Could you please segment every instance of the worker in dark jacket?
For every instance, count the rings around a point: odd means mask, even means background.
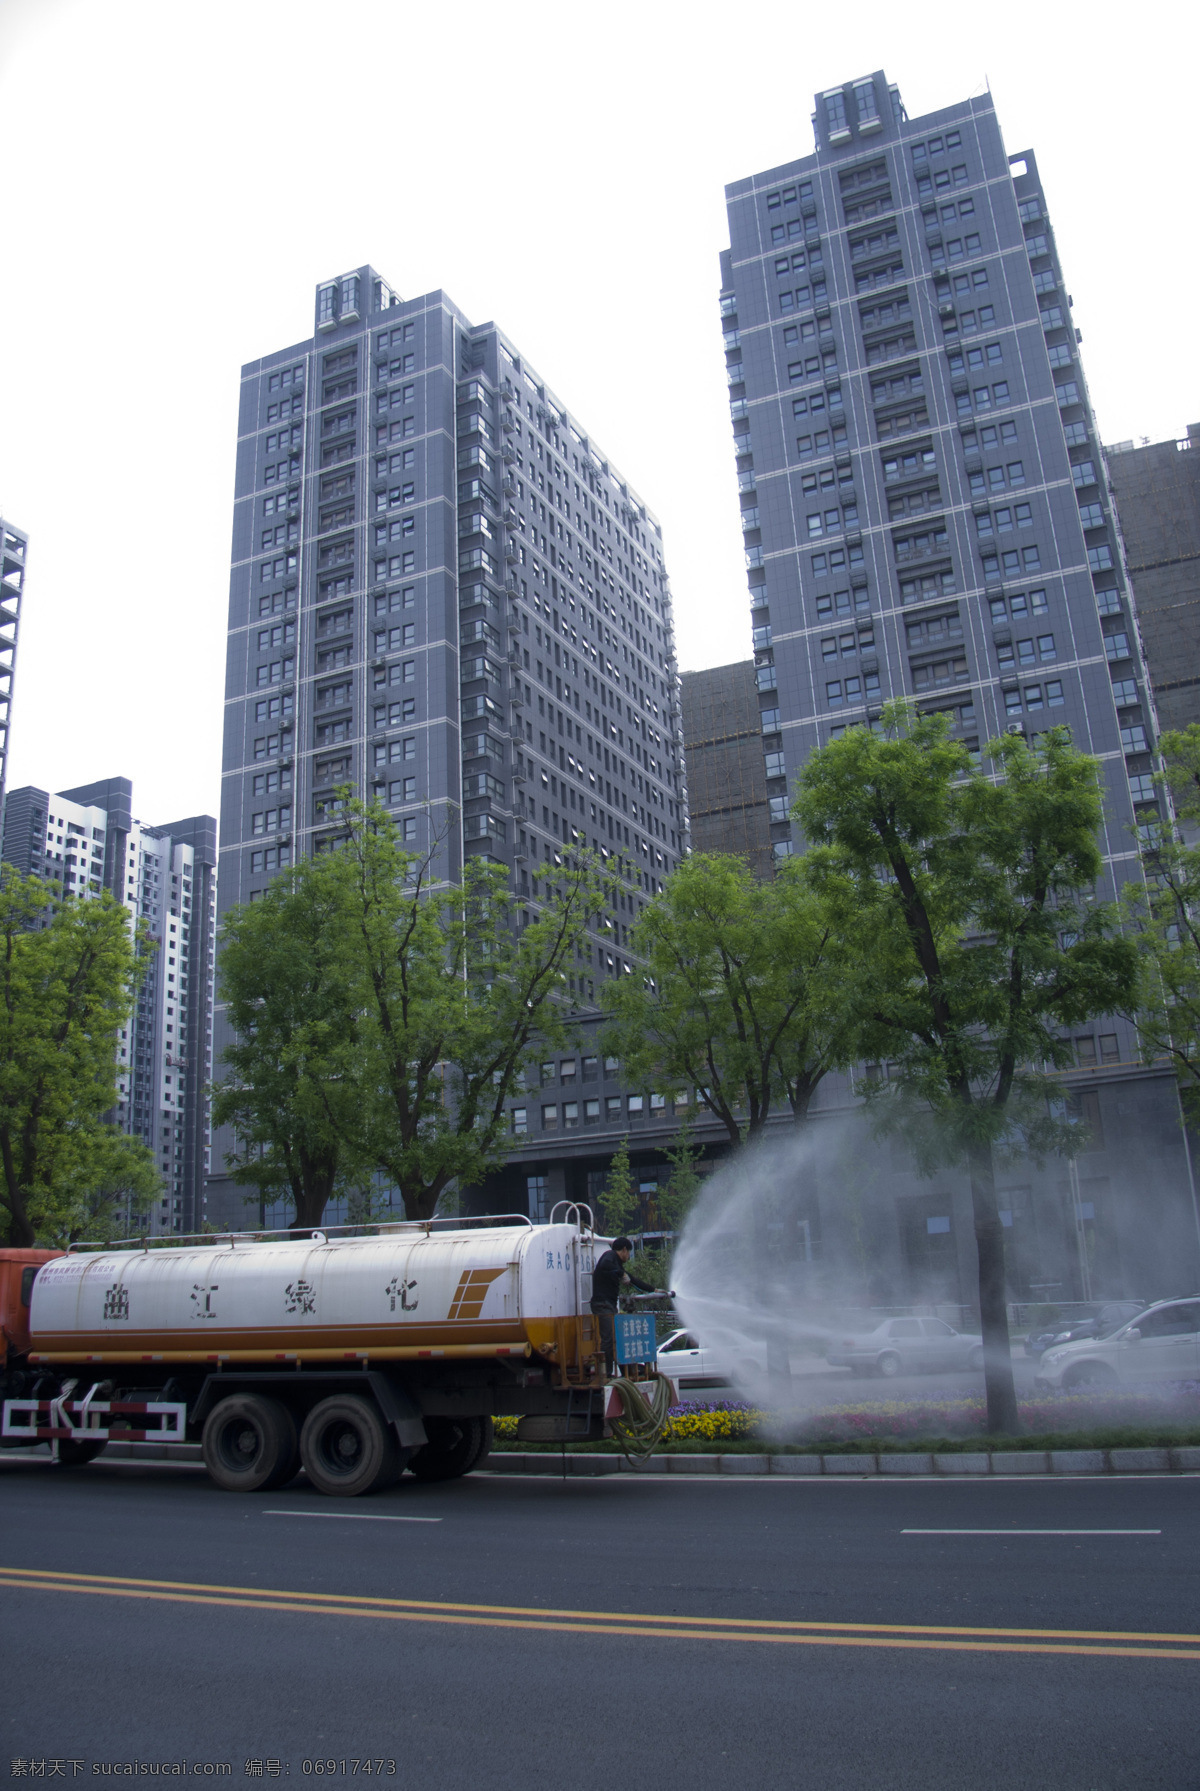
[[[626,1266],[632,1251],[630,1238],[621,1235],[600,1257],[593,1268],[590,1309],[598,1318],[607,1371],[611,1375],[615,1368],[615,1349],[614,1318],[622,1285],[629,1282],[647,1294],[657,1291],[628,1273]]]

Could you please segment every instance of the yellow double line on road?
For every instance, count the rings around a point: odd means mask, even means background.
[[[0,1567],[0,1587],[295,1614],[585,1635],[715,1642],[767,1643],[775,1645],[990,1653],[1051,1654],[1200,1661],[1200,1634],[810,1622],[588,1611],[340,1595],[72,1573],[34,1568]]]

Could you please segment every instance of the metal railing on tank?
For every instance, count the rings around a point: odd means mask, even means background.
[[[316,1228],[277,1227],[247,1230],[136,1236],[109,1240],[82,1240],[68,1244],[67,1252],[175,1248],[184,1244],[232,1247],[243,1244],[277,1241],[311,1243],[339,1242],[357,1238],[371,1238],[407,1233],[431,1234],[436,1230],[500,1229],[517,1226],[533,1229],[534,1223],[526,1214],[477,1215],[434,1217],[427,1220],[379,1220]]]

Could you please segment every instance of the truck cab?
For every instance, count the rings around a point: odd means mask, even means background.
[[[27,1354],[30,1347],[30,1310],[33,1284],[39,1268],[44,1264],[62,1255],[62,1251],[37,1249],[1,1248],[0,1253],[0,1368]]]

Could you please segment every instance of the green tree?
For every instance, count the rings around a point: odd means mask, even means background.
[[[319,1225],[330,1197],[344,1185],[360,1207],[371,1176],[353,1147],[362,1098],[357,1026],[362,998],[352,962],[353,916],[343,881],[331,876],[325,860],[306,860],[274,880],[260,901],[231,910],[222,927],[219,958],[219,993],[236,1036],[223,1052],[224,1077],[213,1090],[212,1123],[233,1129],[235,1144],[224,1160],[240,1182],[256,1189],[261,1206],[287,1195],[294,1204],[293,1229],[306,1230]]]
[[[620,1056],[630,1081],[698,1091],[699,1101],[723,1124],[734,1145],[758,1139],[778,1102],[786,1099],[796,1120],[804,1119],[817,1086],[828,1071],[847,1059],[846,995],[852,964],[844,939],[833,931],[824,895],[805,881],[795,863],[786,862],[772,881],[756,882],[744,860],[726,855],[696,854],[682,861],[633,928],[633,945],[645,973],[610,985],[610,1047]]]
[[[1114,932],[1114,910],[1090,899],[1102,862],[1097,837],[1103,814],[1096,762],[1072,749],[1067,729],[1053,728],[1033,746],[1009,734],[986,748],[995,776],[974,768],[965,747],[951,740],[946,719],[896,703],[885,708],[879,731],[857,727],[812,755],[801,774],[794,814],[817,847],[810,855],[809,876],[868,927],[871,999],[861,1007],[860,1049],[896,1063],[895,1109],[925,1169],[940,1160],[967,1163],[974,1212],[989,1429],[1012,1433],[1018,1424],[1007,1324],[1003,1233],[995,1192],[994,1151],[1008,1141],[1037,1152],[1067,1141],[1048,1115],[1044,1066],[1066,1066],[1071,1051],[1061,1029],[1129,1005],[1136,977],[1136,948]]]
[[[317,864],[349,919],[348,957],[359,1009],[354,1075],[359,1099],[358,1120],[345,1132],[363,1156],[399,1187],[409,1219],[430,1218],[447,1188],[472,1186],[504,1161],[509,1148],[507,1104],[538,1052],[567,1043],[566,977],[585,941],[589,916],[604,906],[611,882],[592,853],[580,852],[538,875],[533,900],[519,901],[507,891],[505,868],[470,857],[457,886],[431,884],[432,855],[423,859],[403,850],[393,822],[381,808],[349,803],[344,841]]]
[[[162,1187],[150,1150],[104,1120],[117,1104],[118,1033],[130,1018],[139,975],[138,944],[125,909],[107,893],[97,900],[59,899],[47,884],[0,867],[0,1223],[11,1246],[26,1247],[106,1234],[115,1221],[146,1208]]]
[[[601,1220],[605,1232],[612,1237],[621,1235],[633,1221],[637,1210],[637,1201],[633,1189],[627,1138],[623,1140],[611,1159],[604,1190],[600,1198]]]
[[[1200,846],[1196,842],[1200,818],[1200,725],[1191,724],[1185,731],[1166,731],[1158,741],[1164,764],[1163,780],[1171,791],[1177,823],[1151,824],[1142,852],[1145,883],[1128,883],[1124,901],[1139,942],[1141,971],[1135,1018],[1143,1051],[1150,1060],[1168,1059],[1174,1067],[1185,1113],[1193,1124],[1200,1123]]]
[[[697,1166],[703,1155],[703,1148],[693,1143],[691,1111],[684,1114],[673,1144],[667,1147],[665,1153],[671,1166],[667,1182],[660,1186],[656,1204],[661,1224],[666,1229],[677,1234],[681,1231],[699,1194],[703,1181]]]

